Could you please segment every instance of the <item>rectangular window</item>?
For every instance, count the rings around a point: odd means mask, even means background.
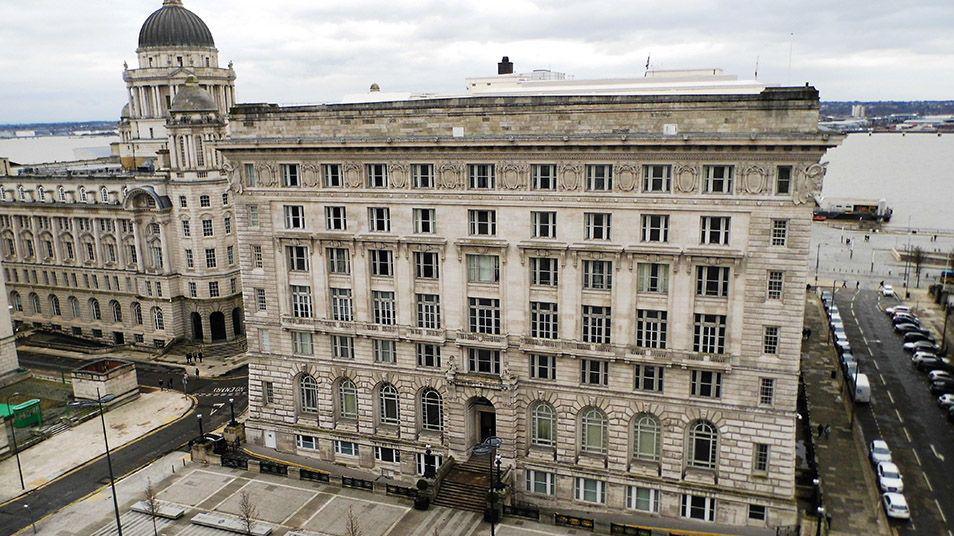
[[[777,355],[779,347],[779,336],[780,328],[777,326],[765,326],[763,333],[763,353],[770,355]]]
[[[606,503],[605,482],[599,480],[581,477],[575,478],[575,496],[576,500],[584,502],[602,504]]]
[[[469,231],[470,235],[477,236],[496,236],[496,211],[492,210],[468,210]]]
[[[353,457],[359,456],[359,445],[354,442],[338,440],[333,441],[336,454],[344,456]]]
[[[416,474],[419,476],[423,476],[429,470],[434,472],[430,474],[435,474],[443,464],[443,456],[438,454],[434,454],[429,457],[424,453],[418,453],[416,456]],[[440,429],[440,426],[436,426],[432,429]]]
[[[558,285],[558,259],[554,258],[536,257],[530,258],[531,285],[554,286]]]
[[[468,282],[473,283],[495,283],[499,282],[499,257],[495,255],[477,255],[467,254]]]
[[[297,355],[308,356],[314,355],[313,334],[309,332],[302,332],[292,331],[291,334],[292,346],[293,354]]]
[[[657,392],[661,393],[664,389],[664,367],[662,366],[640,364],[635,366],[635,382],[634,389],[640,391]]]
[[[664,294],[668,292],[669,265],[658,263],[638,263],[637,273],[638,277],[638,291],[646,293],[657,293]]]
[[[769,445],[762,443],[755,443],[753,450],[753,473],[764,474],[768,472],[769,460]]]
[[[269,405],[273,403],[275,399],[274,387],[274,383],[269,381],[264,381],[261,383],[262,395],[262,401],[265,406]]]
[[[725,349],[726,323],[726,315],[696,313],[694,324],[694,341],[693,348],[694,352],[719,354],[724,353]]]
[[[434,167],[432,164],[412,164],[411,169],[412,173],[413,187],[425,189],[434,188],[436,185]]]
[[[210,297],[216,297],[220,296],[219,283],[217,282],[208,282],[209,294]]]
[[[719,266],[697,266],[697,274],[696,295],[706,297],[728,297],[730,277],[730,268]]]
[[[328,268],[328,272],[331,274],[350,274],[350,253],[348,249],[344,248],[326,248],[326,253]]]
[[[528,469],[525,472],[527,492],[536,494],[549,495],[554,495],[554,483],[555,479],[553,473]]]
[[[416,294],[417,312],[417,326],[421,328],[432,329],[440,329],[441,325],[440,296],[435,294]]]
[[[299,318],[312,318],[312,300],[309,286],[299,285],[290,285],[291,297],[291,304],[293,316]]]
[[[190,221],[188,220],[184,220],[181,222],[182,228],[182,233],[184,237],[191,237],[191,230]]]
[[[643,172],[644,177],[643,184],[643,191],[647,193],[667,193],[671,191],[671,187],[672,165],[643,165]]]
[[[256,205],[248,205],[246,211],[247,209],[247,217],[249,226],[254,228],[260,226],[259,211],[259,207]]]
[[[188,282],[188,286],[189,296],[194,298],[197,297],[197,284],[194,282]]]
[[[776,171],[775,194],[778,195],[787,195],[791,193],[792,173],[792,166],[778,166]]]
[[[340,164],[323,164],[322,167],[323,183],[325,188],[339,188],[343,186],[343,178],[342,169]]]
[[[539,380],[556,380],[556,356],[547,354],[530,354],[530,377]]]
[[[420,234],[434,234],[436,231],[436,219],[435,210],[430,208],[413,208],[414,226],[414,232]]]
[[[288,265],[289,271],[308,272],[309,270],[309,254],[307,246],[286,246],[286,254]]]
[[[584,213],[585,231],[585,239],[590,240],[610,240],[611,220],[611,214],[607,213]]]
[[[179,199],[179,204],[181,208],[187,208],[188,204],[186,196],[181,195],[177,198]]]
[[[611,191],[613,187],[612,165],[604,164],[588,164],[586,167],[586,189],[589,191]]]
[[[372,291],[373,322],[377,324],[386,325],[394,325],[396,321],[395,314],[395,293],[392,291]]]
[[[558,338],[558,307],[556,303],[544,302],[530,302],[530,315],[531,325],[530,333],[531,337],[550,339],[554,339]]]
[[[663,243],[668,242],[669,219],[668,215],[646,214],[641,216],[642,232],[642,242],[652,242]]]
[[[224,230],[226,234],[231,234],[232,230],[231,218],[227,216],[223,218],[223,222]]]
[[[609,363],[606,361],[591,359],[580,359],[581,369],[581,384],[588,385],[604,386],[608,385],[608,371]]]
[[[185,256],[187,268],[191,269],[194,268],[194,258],[193,251],[190,249],[186,249],[185,252]]]
[[[716,498],[698,495],[682,494],[682,503],[681,514],[684,518],[708,521],[715,521]]]
[[[767,283],[767,298],[771,300],[781,300],[783,295],[784,279],[784,272],[780,271],[769,271]]]
[[[657,513],[659,510],[659,501],[660,491],[656,489],[634,486],[627,486],[627,508],[634,510],[651,513]]]
[[[221,194],[221,198],[222,204],[223,206],[227,206],[229,203],[229,196],[228,192],[225,192]]]
[[[335,335],[331,336],[332,355],[333,359],[340,360],[354,360],[354,345],[353,338],[349,336]]]
[[[691,395],[700,397],[717,399],[721,397],[722,372],[692,369],[691,372]]]
[[[318,439],[314,436],[306,435],[302,435],[298,434],[300,435],[296,435],[296,443],[298,448],[306,450],[318,450]]]
[[[305,224],[304,207],[299,205],[287,205],[283,207],[284,211],[285,227],[287,229],[305,229]]]
[[[338,321],[353,321],[352,294],[351,289],[343,288],[330,288],[331,295],[332,315],[332,319]]]
[[[390,211],[388,207],[368,207],[369,229],[372,232],[390,232]]]
[[[388,170],[386,164],[366,164],[367,182],[367,188],[388,188]]]
[[[282,185],[285,187],[297,187],[301,186],[300,181],[300,169],[298,164],[281,164],[280,166],[282,177]]]
[[[596,260],[583,260],[583,288],[590,290],[612,290],[613,264],[611,261]]]
[[[469,330],[473,333],[500,334],[501,327],[500,322],[500,300],[491,298],[478,298],[468,297],[469,309]]]
[[[748,518],[752,520],[760,520],[764,521],[766,518],[766,508],[764,505],[750,504],[748,511]]]
[[[257,175],[255,167],[253,163],[244,163],[243,165],[246,181],[249,187],[257,187]]]
[[[591,343],[605,344],[610,343],[611,337],[611,307],[605,306],[600,306],[582,305],[582,338],[584,342]]]
[[[257,311],[266,311],[267,307],[266,290],[263,288],[254,288],[255,300]]]
[[[729,245],[730,217],[703,216],[701,219],[701,234],[700,243],[704,245]]]
[[[217,264],[216,257],[216,249],[212,248],[205,249],[205,254],[206,264],[207,268],[215,268]]]
[[[532,167],[532,188],[536,190],[557,190],[557,172],[555,164],[534,164]]]
[[[642,348],[648,348],[665,349],[667,346],[668,324],[668,312],[663,310],[637,309],[636,346]]]
[[[441,349],[439,345],[431,344],[417,343],[416,348],[417,366],[423,367],[441,368]]]
[[[204,219],[206,220],[202,220],[202,224],[203,234],[204,237],[211,237],[214,233],[213,220],[209,219]]]
[[[252,245],[251,247],[252,251],[253,263],[254,268],[263,268],[264,263],[262,246],[258,245]]]
[[[771,244],[773,246],[778,246],[782,247],[786,246],[787,238],[788,224],[788,220],[782,220],[774,219],[772,221]]]
[[[376,460],[385,463],[400,463],[400,451],[393,448],[376,446],[374,447]]]
[[[424,251],[422,252],[414,252],[415,272],[416,279],[439,279],[439,254],[436,252],[430,252]]]
[[[374,361],[377,363],[392,364],[396,362],[396,356],[395,341],[388,339],[372,339]]]
[[[704,174],[705,182],[704,193],[730,194],[733,193],[734,165],[708,165],[704,167]]]
[[[370,252],[371,275],[377,277],[393,277],[394,273],[393,251],[389,250],[372,249]]]
[[[233,266],[235,262],[234,253],[234,246],[230,245],[228,246],[227,247],[227,261],[229,266]]]
[[[495,166],[492,164],[468,164],[469,184],[469,189],[495,189]]]
[[[761,378],[760,381],[759,400],[759,404],[765,406],[771,406],[774,402],[774,398],[775,380],[771,378]]]
[[[326,225],[326,229],[330,231],[343,231],[347,229],[346,207],[342,206],[330,206],[325,207]]]
[[[500,371],[500,355],[499,351],[495,350],[476,348],[470,348],[468,351],[468,372],[499,375]]]
[[[533,231],[532,238],[556,238],[556,221],[557,213],[549,211],[545,212],[531,211],[531,218]]]

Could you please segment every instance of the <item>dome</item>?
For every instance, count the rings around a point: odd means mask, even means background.
[[[205,112],[218,111],[218,107],[209,93],[198,86],[194,77],[190,77],[184,85],[180,86],[176,95],[171,104],[170,112]]]
[[[120,117],[121,119],[125,119],[130,117],[130,107],[129,103],[126,103],[122,108]]]
[[[195,14],[182,6],[181,0],[163,0],[163,6],[148,17],[141,28],[139,36],[139,47],[189,46],[208,47],[214,47],[214,42],[210,31],[205,23]]]

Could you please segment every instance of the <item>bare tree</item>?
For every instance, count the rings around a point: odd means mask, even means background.
[[[158,536],[157,519],[159,512],[159,502],[157,498],[157,493],[150,480],[147,480],[147,484],[144,491],[143,496],[144,502],[146,506],[147,512],[151,517],[154,530],[154,535]]]
[[[925,255],[924,250],[920,247],[916,245],[911,252],[911,262],[913,262],[916,279],[916,288],[920,288],[919,287],[921,272],[922,267],[925,261]]]
[[[243,527],[244,532],[247,536],[251,536],[255,518],[257,514],[257,509],[247,491],[243,491],[240,495],[239,512],[239,517]]]
[[[346,536],[363,536],[362,532],[359,525],[358,518],[353,511],[353,507],[349,506],[346,529]]]

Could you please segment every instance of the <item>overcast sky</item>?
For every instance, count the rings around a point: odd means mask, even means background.
[[[655,69],[719,67],[743,77],[752,77],[758,57],[760,79],[769,83],[814,84],[824,100],[885,100],[954,99],[954,0],[565,0],[183,0],[210,26],[223,66],[233,60],[237,74],[237,93],[239,102],[316,103],[334,101],[346,94],[364,92],[373,81],[385,91],[462,91],[464,77],[494,74],[499,57],[508,54],[519,72],[548,67],[580,78],[642,76],[648,54]],[[136,66],[135,50],[140,25],[162,0],[0,0],[0,123],[42,121],[116,119],[125,100],[122,61]]]

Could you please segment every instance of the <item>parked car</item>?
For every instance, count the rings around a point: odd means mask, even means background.
[[[903,334],[919,330],[919,326],[915,324],[901,322],[903,323],[895,324],[894,329],[896,333]]]
[[[930,391],[933,395],[938,396],[945,394],[954,394],[954,380],[950,381],[937,380],[931,382]]]
[[[916,331],[912,331],[908,332],[903,335],[903,339],[904,343],[911,343],[919,341],[924,340],[934,343],[936,342],[934,336],[929,333],[927,334],[923,333],[923,331],[920,330]]]
[[[890,492],[903,493],[903,479],[897,466],[892,462],[879,462],[876,467],[876,471],[878,479],[879,486],[882,492]]]
[[[850,352],[845,352],[841,354],[841,359],[842,363],[851,362],[856,362],[857,364],[857,358]]]
[[[881,462],[891,462],[892,460],[891,452],[886,442],[881,439],[875,439],[869,443],[869,456],[873,465],[876,465]]]
[[[943,365],[943,360],[936,356],[926,354],[916,361],[912,361],[916,369],[920,371],[934,370],[938,367]]]
[[[889,284],[885,284],[882,288],[882,295],[885,296],[894,296],[895,294],[893,288],[893,286]]]
[[[834,313],[830,315],[830,323],[834,324],[835,323],[843,323],[843,320],[839,312],[834,312]]]
[[[900,314],[892,317],[892,322],[894,325],[907,323],[916,325],[920,326],[920,320],[916,317],[912,315]]]
[[[925,351],[937,354],[940,350],[940,347],[936,344],[930,341],[924,340],[913,342],[903,344],[903,349],[911,354],[919,351]]]
[[[954,376],[952,376],[951,372],[944,370],[931,370],[928,375],[929,380],[932,381],[943,379],[954,379]]]
[[[882,503],[886,514],[889,518],[906,520],[910,518],[910,512],[905,497],[899,493],[884,493],[882,496]]]
[[[835,346],[839,353],[840,354],[851,353],[851,347],[849,341],[842,339],[836,340]]]
[[[940,407],[945,408],[949,408],[954,407],[954,394],[944,394],[939,396],[937,402]]]
[[[889,316],[893,316],[899,313],[910,313],[911,309],[909,306],[901,305],[894,306],[885,308],[885,313]]]

